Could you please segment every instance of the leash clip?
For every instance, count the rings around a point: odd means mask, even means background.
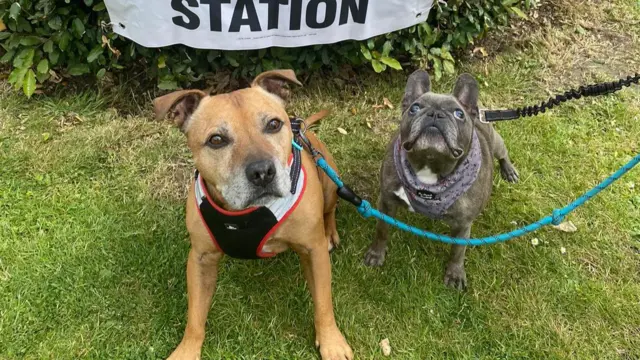
[[[485,114],[488,109],[479,109],[479,121],[482,123],[487,124],[490,123],[486,121],[486,117]]]

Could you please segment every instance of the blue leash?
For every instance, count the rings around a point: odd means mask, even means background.
[[[566,206],[562,208],[554,210],[552,214],[545,217],[533,223],[518,229],[509,232],[487,237],[470,239],[462,238],[455,238],[422,230],[402,222],[387,215],[372,207],[370,203],[355,196],[355,198],[346,198],[341,195],[341,190],[346,189],[352,194],[355,195],[343,182],[335,171],[330,167],[322,156],[316,156],[316,163],[331,179],[339,188],[338,193],[341,197],[357,206],[358,212],[365,218],[373,217],[385,222],[402,230],[432,240],[450,244],[463,245],[486,245],[504,242],[537,230],[550,224],[557,225],[561,223],[567,215],[609,186],[637,165],[640,161],[640,154],[637,154],[634,158],[614,173],[599,184]],[[356,204],[359,200],[360,204]]]
[[[415,235],[444,243],[469,246],[470,245],[487,245],[507,241],[535,231],[547,225],[559,225],[567,215],[582,205],[612,184],[637,165],[640,161],[640,154],[638,154],[613,174],[578,198],[563,208],[556,209],[549,215],[531,224],[509,232],[487,237],[470,239],[462,238],[455,238],[423,230],[407,224],[387,215],[372,207],[368,201],[361,199],[343,182],[339,176],[328,164],[322,155],[312,147],[305,140],[317,164],[338,187],[338,195],[356,206],[359,213],[365,218],[374,217],[388,224]],[[294,140],[292,145],[300,150],[304,148]]]

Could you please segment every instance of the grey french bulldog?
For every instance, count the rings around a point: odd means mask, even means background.
[[[479,87],[477,82],[470,74],[463,74],[458,78],[452,95],[430,93],[430,78],[426,71],[418,70],[409,77],[402,102],[402,118],[400,128],[389,145],[381,168],[379,210],[393,217],[400,206],[435,219],[444,220],[450,227],[451,237],[469,238],[472,223],[485,207],[492,192],[493,168],[493,158],[498,159],[502,177],[509,182],[518,182],[518,173],[512,164],[502,138],[490,124],[482,123],[479,119]],[[444,281],[446,285],[461,290],[466,288],[467,283],[464,262],[466,246],[452,245],[450,258],[445,271]],[[381,266],[384,262],[387,249],[388,225],[378,220],[375,237],[365,256],[365,264],[369,266]]]

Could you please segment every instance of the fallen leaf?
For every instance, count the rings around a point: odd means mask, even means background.
[[[380,347],[384,356],[390,356],[391,352],[391,348],[390,343],[388,338],[384,338],[386,339],[381,340],[379,344]]]
[[[474,55],[475,53],[480,52],[484,58],[488,56],[486,49],[483,47],[477,47],[473,49],[473,50]]]
[[[46,142],[50,139],[51,135],[50,133],[46,132],[42,134],[43,142]]]
[[[377,110],[381,109],[385,107],[385,105],[382,105],[376,104],[372,106],[373,108],[373,109]]]
[[[58,82],[59,84],[62,80],[57,74],[54,70],[49,70],[49,73],[50,77],[49,81],[51,81],[57,84]]]
[[[351,110],[352,115],[357,115],[357,110],[354,106]]]
[[[393,105],[388,98],[384,97],[383,100],[384,105],[388,107],[390,109],[394,109],[394,106]]]
[[[370,122],[368,121],[366,121],[366,126],[370,129],[372,129],[372,126]]]
[[[107,46],[112,53],[117,57],[118,57],[122,54],[121,53],[119,50],[112,47],[108,38],[104,35],[102,35],[101,39],[102,43],[102,47]]]
[[[6,30],[6,26],[2,20],[0,20],[0,32]]]
[[[339,133],[344,134],[342,135],[346,135],[349,133],[346,130],[340,127],[337,128],[337,129]]]
[[[566,221],[558,225],[553,225],[553,229],[554,227],[555,229],[563,232],[572,233],[577,231],[577,227],[570,221]]]
[[[566,254],[567,251],[565,247],[561,247],[560,250],[561,254],[564,254],[562,255]]]
[[[531,239],[531,243],[534,247],[535,246],[539,245],[539,240],[538,238],[535,238]]]

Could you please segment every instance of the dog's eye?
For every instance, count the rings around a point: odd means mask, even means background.
[[[465,116],[464,112],[460,109],[456,109],[453,114],[454,114],[454,117],[460,120],[464,120]]]
[[[409,109],[409,114],[412,115],[416,115],[421,109],[420,105],[418,104],[413,104]]]
[[[266,126],[265,131],[269,133],[275,133],[279,131],[282,128],[283,122],[277,119],[273,119],[269,121]]]
[[[215,149],[221,148],[228,144],[228,142],[223,136],[219,135],[213,135],[207,140],[207,145]]]

